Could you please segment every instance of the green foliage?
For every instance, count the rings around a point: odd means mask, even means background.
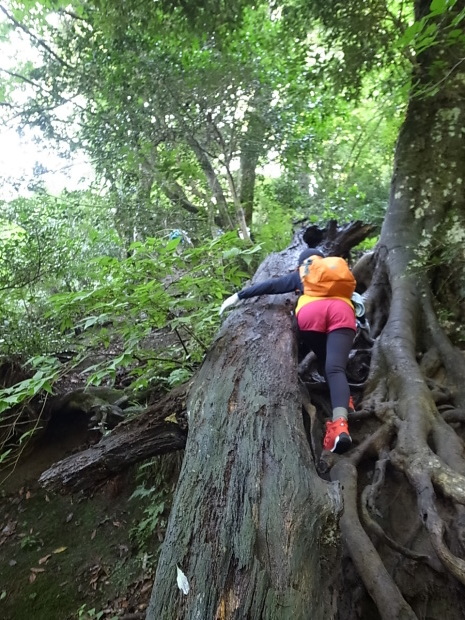
[[[70,367],[60,363],[54,354],[64,351],[73,351],[74,359],[70,364],[84,364],[83,376],[94,385],[115,383],[118,377],[127,376],[133,389],[146,388],[154,383],[172,387],[186,381],[202,358],[219,324],[218,308],[223,298],[241,285],[248,276],[261,247],[247,245],[234,233],[225,234],[198,247],[178,239],[154,238],[131,244],[128,256],[123,258],[111,228],[105,229],[105,216],[98,223],[91,218],[97,211],[71,214],[80,203],[71,196],[69,203],[52,199],[44,200],[41,212],[38,200],[21,200],[8,205],[9,224],[3,227],[7,246],[4,255],[15,259],[3,262],[4,291],[0,294],[0,315],[4,328],[0,342],[0,353],[32,356],[24,367],[31,370],[30,377],[0,392],[0,414],[3,427],[12,426],[0,438],[0,457],[4,463],[16,458],[25,444],[42,426],[40,415],[33,415],[31,406],[42,408],[39,401],[52,392],[54,382]],[[104,361],[85,363],[86,357],[96,351],[103,353]],[[40,268],[31,272],[37,260]],[[103,206],[101,201],[96,203],[96,209]]]
[[[133,1],[103,2],[84,4],[76,1],[74,8],[83,19],[74,19],[66,11],[55,17],[55,25],[46,34],[44,14],[36,18],[42,35],[59,51],[59,60],[42,48],[45,64],[32,69],[38,88],[24,112],[27,122],[40,126],[47,135],[69,140],[68,129],[54,113],[65,93],[76,92],[86,101],[85,107],[76,106],[75,113],[81,127],[77,139],[90,154],[99,175],[107,181],[116,211],[115,218],[120,236],[128,243],[135,238],[143,240],[165,226],[161,212],[168,207],[188,211],[202,237],[215,224],[225,231],[236,227],[240,199],[252,211],[255,173],[272,149],[286,168],[293,168],[297,161],[305,166],[315,154],[315,145],[326,136],[326,120],[340,104],[328,87],[327,67],[329,59],[322,49],[321,34],[308,19],[290,22],[291,8],[285,3],[270,8],[268,3],[253,4],[240,0],[210,15],[204,7],[182,3],[178,11],[164,2],[147,4]],[[302,15],[308,13],[307,7],[292,2]],[[34,25],[34,16],[23,13],[29,27]],[[230,23],[230,11],[237,19]],[[203,31],[197,28],[200,17]],[[365,44],[371,39],[362,35]]]
[[[178,459],[175,455],[157,457],[139,467],[138,474],[138,485],[129,500],[137,501],[143,508],[143,517],[131,530],[130,535],[138,550],[142,552],[152,550],[154,537],[160,543],[163,539],[173,493],[177,478]]]
[[[27,534],[21,537],[20,543],[20,547],[22,550],[33,549],[38,549],[43,546],[43,542],[39,539],[37,535],[33,534]]]
[[[423,52],[439,44],[446,45],[455,45],[458,41],[465,42],[465,34],[460,27],[465,17],[465,8],[457,9],[457,0],[432,0],[427,14],[420,16],[407,27],[400,38],[396,41],[396,46],[402,49],[406,49],[411,48],[417,56]],[[445,24],[444,18],[448,19],[449,23]],[[441,18],[439,22],[437,18]]]
[[[83,604],[78,608],[77,616],[78,620],[100,620],[105,617],[108,620],[117,620],[118,616],[108,616],[108,613],[104,610],[96,610],[96,608],[90,608],[87,604]]]
[[[0,324],[3,328],[0,338],[0,354],[28,356],[57,351],[66,345],[56,325],[47,319],[48,297],[53,290],[75,290],[89,282],[87,267],[88,261],[103,252],[116,255],[120,252],[118,238],[108,219],[110,211],[106,201],[86,192],[53,197],[40,193],[30,198],[20,198],[2,205],[2,219],[0,227]]]
[[[233,290],[239,288],[248,275],[243,266],[250,264],[259,247],[249,247],[240,240],[235,233],[228,233],[197,248],[182,245],[179,239],[170,240],[151,238],[144,242],[135,242],[130,249],[130,256],[124,259],[106,256],[96,259],[88,265],[90,282],[99,283],[76,292],[62,292],[50,298],[51,310],[47,318],[59,326],[63,332],[79,332],[83,358],[89,350],[102,347],[109,351],[109,360],[86,367],[88,382],[96,385],[115,381],[118,370],[126,369],[131,378],[133,388],[145,388],[154,380],[173,386],[186,379],[196,364],[200,362],[219,324],[218,309],[222,299]],[[157,333],[167,341],[165,346],[156,346]]]
[[[374,250],[374,249],[377,244],[379,240],[379,236],[377,234],[376,236],[365,239],[364,241],[359,244],[354,248],[354,252],[356,252],[362,254]]]
[[[272,182],[263,183],[259,189],[257,199],[257,207],[255,212],[254,221],[255,240],[260,244],[265,254],[278,251],[287,246],[291,239],[292,231],[292,220],[299,211],[299,205],[302,201],[291,185],[284,180],[279,179]]]
[[[55,357],[43,356],[37,356],[27,361],[25,367],[31,376],[0,390],[0,465],[9,464],[17,460],[29,442],[42,427],[42,412],[48,395],[53,394],[53,384],[66,370]]]
[[[42,392],[52,393],[52,384],[60,374],[61,368],[60,362],[54,357],[38,356],[29,360],[26,365],[36,370],[34,375],[17,383],[10,387],[0,390],[0,416],[4,412],[33,398]]]
[[[284,15],[288,28],[295,32],[301,31],[303,37],[306,32],[312,31],[313,36],[318,36],[319,47],[318,54],[325,62],[319,62],[318,79],[328,81],[331,87],[336,86],[337,92],[343,92],[346,97],[358,98],[362,90],[365,77],[388,67],[393,76],[398,72],[405,78],[406,59],[396,50],[392,44],[406,26],[413,11],[411,4],[400,1],[368,0],[362,3],[357,0],[347,0],[343,3],[339,0],[294,0],[285,3]]]

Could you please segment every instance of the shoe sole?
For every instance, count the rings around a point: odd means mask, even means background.
[[[334,446],[330,451],[338,454],[342,454],[349,450],[352,444],[351,438],[347,433],[342,433],[336,437]]]

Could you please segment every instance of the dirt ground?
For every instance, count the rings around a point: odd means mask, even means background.
[[[39,487],[37,481],[41,473],[53,463],[76,450],[89,439],[86,423],[76,420],[63,426],[56,425],[47,432],[27,456],[10,472],[0,472],[0,615],[3,620],[57,620],[125,618],[142,618],[150,596],[159,543],[158,538],[141,542],[138,527],[148,500],[129,498],[138,484],[136,469],[111,480],[95,491],[92,497],[51,495]]]

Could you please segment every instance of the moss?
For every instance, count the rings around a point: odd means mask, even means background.
[[[0,605],[0,617],[4,620],[60,620],[77,618],[79,609],[85,602],[89,608],[104,609],[108,601],[126,593],[131,582],[141,576],[141,562],[131,552],[129,532],[140,517],[137,502],[127,502],[132,486],[113,498],[104,492],[94,498],[51,496],[36,488],[3,497],[0,503],[0,539],[2,558],[0,565],[0,594],[4,592]]]

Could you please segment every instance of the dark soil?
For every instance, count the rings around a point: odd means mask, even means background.
[[[51,495],[38,486],[37,481],[41,473],[53,463],[96,440],[88,433],[86,420],[77,418],[51,426],[29,454],[11,472],[0,472],[1,495],[0,501],[0,617],[4,620],[61,620],[101,618],[123,618],[132,614],[143,615],[151,590],[159,543],[157,533],[147,537],[139,528],[143,510],[150,499],[129,499],[137,485],[136,469],[112,479],[94,492],[92,497]]]

